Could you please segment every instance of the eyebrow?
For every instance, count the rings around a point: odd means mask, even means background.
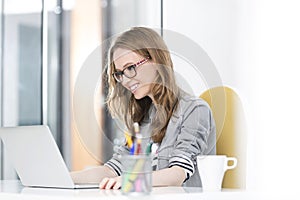
[[[133,62],[128,62],[124,65],[123,65],[122,69],[118,69],[115,67],[116,72],[117,71],[121,71],[125,68],[131,65],[135,65],[134,64]]]

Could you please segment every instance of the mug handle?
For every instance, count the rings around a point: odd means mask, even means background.
[[[227,160],[227,164],[226,165],[227,169],[226,170],[230,169],[234,169],[237,165],[237,161],[238,162],[236,158],[234,157],[228,157],[226,158]],[[228,163],[228,161],[233,161],[233,164],[229,166]]]

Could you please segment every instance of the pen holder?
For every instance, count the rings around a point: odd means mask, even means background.
[[[121,161],[123,166],[122,179],[122,185],[121,189],[123,194],[134,195],[144,194],[148,194],[151,192],[152,188],[152,160],[150,155],[126,155],[121,157]]]

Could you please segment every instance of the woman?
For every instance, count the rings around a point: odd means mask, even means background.
[[[112,45],[109,52],[109,64],[107,72],[109,87],[109,92],[107,102],[109,110],[112,116],[122,121],[131,132],[134,121],[140,123],[140,131],[143,136],[143,143],[153,142],[153,147],[152,152],[154,155],[152,166],[153,170],[152,180],[153,186],[201,186],[201,182],[196,165],[196,156],[202,154],[215,154],[215,126],[211,111],[207,103],[198,97],[192,97],[181,90],[176,84],[172,61],[168,49],[163,40],[156,32],[151,29],[143,27],[135,27],[120,35]],[[73,172],[72,176],[75,182],[100,182],[99,187],[103,189],[119,189],[121,186],[121,177],[122,167],[118,155],[129,154],[129,149],[124,143],[118,150],[111,159],[102,166],[84,171],[77,172]]]

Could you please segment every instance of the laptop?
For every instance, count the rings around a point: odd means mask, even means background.
[[[42,125],[36,126],[28,126],[10,127],[0,128],[0,137],[2,140],[8,157],[15,169],[20,179],[21,183],[25,186],[36,187],[59,188],[77,189],[78,188],[99,188],[98,184],[75,184],[72,179],[68,169],[63,159],[61,154],[48,126]]]

